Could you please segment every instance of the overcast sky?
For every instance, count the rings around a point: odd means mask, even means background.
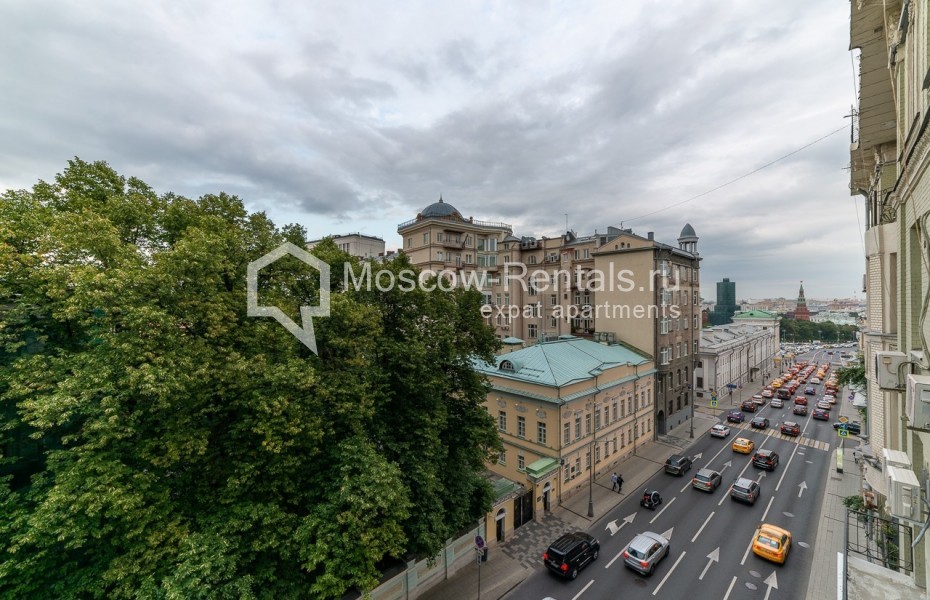
[[[584,235],[622,224],[672,245],[688,221],[701,239],[703,297],[714,299],[716,282],[726,276],[736,282],[738,298],[795,297],[802,279],[808,298],[863,297],[863,203],[848,190],[849,108],[856,103],[856,57],[849,52],[849,1],[839,0],[602,2],[503,0],[495,2],[195,1],[162,2],[13,0],[0,5],[0,189],[26,188],[63,170],[69,157],[106,161],[122,174],[139,176],[159,191],[191,196],[222,191],[238,194],[251,210],[264,210],[280,225],[296,221],[313,237],[358,231],[384,238],[389,249],[401,246],[395,228],[441,196],[467,217],[511,223],[516,235],[557,236],[568,227]],[[843,130],[737,182],[685,203],[838,130]]]

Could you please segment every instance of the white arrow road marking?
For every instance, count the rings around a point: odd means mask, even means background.
[[[686,553],[683,551],[672,567],[654,591],[652,595],[655,596],[659,591],[671,575],[680,562],[684,557]]]
[[[618,527],[616,519],[612,521],[607,524],[606,529],[610,531],[610,535],[613,536],[621,529],[626,525],[633,521],[637,513],[635,512],[623,519],[623,521]]]
[[[666,539],[669,540],[671,539],[673,531],[674,528],[670,528],[661,534],[660,535]]]
[[[702,458],[702,453],[697,453],[699,454],[694,455],[692,459],[692,461],[696,461],[698,459]]]
[[[577,600],[594,582],[593,578],[571,599],[573,600]]]
[[[798,498],[802,497],[803,492],[807,487],[806,482],[802,481],[799,485],[800,490],[799,488]]]
[[[714,516],[715,512],[712,511],[708,516],[700,528],[696,533],[690,542],[694,543],[694,542],[698,537],[706,526],[710,519]]]
[[[719,562],[719,546],[708,555],[707,554],[708,562],[698,578],[702,581],[704,576],[710,567],[714,562]]]
[[[733,461],[729,460],[728,461],[724,463],[722,468],[720,472],[721,474],[726,471],[726,469],[732,467],[732,462]]]
[[[768,586],[764,599],[764,600],[768,600],[770,594],[772,589],[778,589],[776,572],[775,571],[771,572],[773,573],[762,582]]]
[[[761,479],[767,476],[766,473],[767,472],[763,470],[762,472],[761,470],[759,476],[756,481],[761,484]]]
[[[674,497],[650,520],[650,524],[656,521],[669,506],[675,501],[677,497]]]

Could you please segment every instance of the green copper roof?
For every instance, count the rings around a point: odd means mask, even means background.
[[[493,365],[478,361],[473,364],[478,372],[503,378],[555,387],[559,387],[585,380],[591,380],[608,369],[621,365],[643,365],[650,362],[650,357],[627,346],[618,344],[607,345],[576,337],[572,337],[538,344],[509,353],[497,356]]]
[[[525,340],[511,336],[510,336],[501,340],[502,343],[506,345],[516,345],[523,344]]]
[[[778,316],[774,313],[762,310],[757,309],[748,311],[738,312],[732,317],[733,319],[746,318],[754,318],[773,319],[777,320]]]
[[[527,466],[526,469],[527,475],[534,479],[538,479],[544,476],[553,470],[557,469],[560,465],[558,460],[553,458],[542,458]]]

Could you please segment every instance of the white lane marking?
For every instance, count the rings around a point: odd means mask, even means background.
[[[753,540],[751,540],[744,554],[740,563],[741,566],[745,564],[746,559],[752,547],[752,544]]]
[[[772,504],[774,499],[774,494],[772,497],[771,495],[769,502],[765,511],[761,519],[761,523],[766,521],[766,517]]]
[[[733,577],[725,595],[723,600],[728,600],[728,599],[733,588],[736,582],[737,578],[738,577],[734,576]]]
[[[650,520],[650,524],[656,521],[669,506],[675,501],[677,497],[674,497]]]
[[[610,567],[613,563],[621,557],[626,549],[626,547],[622,548],[619,553],[605,565],[605,569]]]
[[[682,489],[681,487],[680,493],[684,493],[685,490],[692,485],[691,481],[689,479],[689,481]]]
[[[671,575],[680,562],[684,557],[686,553],[683,551],[672,567],[654,591],[652,595],[655,596],[659,591],[667,580]]]
[[[708,555],[707,554],[708,562],[699,577],[699,580],[703,580],[703,578],[710,567],[714,562],[719,562],[719,546]]]
[[[573,600],[577,600],[594,582],[593,578],[571,599]]]
[[[787,463],[782,470],[782,474],[775,489],[776,493],[778,491],[782,482],[788,471],[788,469],[800,446],[796,444]]]
[[[695,541],[701,533],[715,513],[712,511],[708,516],[700,528],[696,533],[690,542],[694,543]]]

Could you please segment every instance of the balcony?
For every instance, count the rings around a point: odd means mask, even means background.
[[[464,246],[463,242],[456,240],[450,240],[446,239],[441,242],[442,246],[446,248],[458,249],[462,249]]]

